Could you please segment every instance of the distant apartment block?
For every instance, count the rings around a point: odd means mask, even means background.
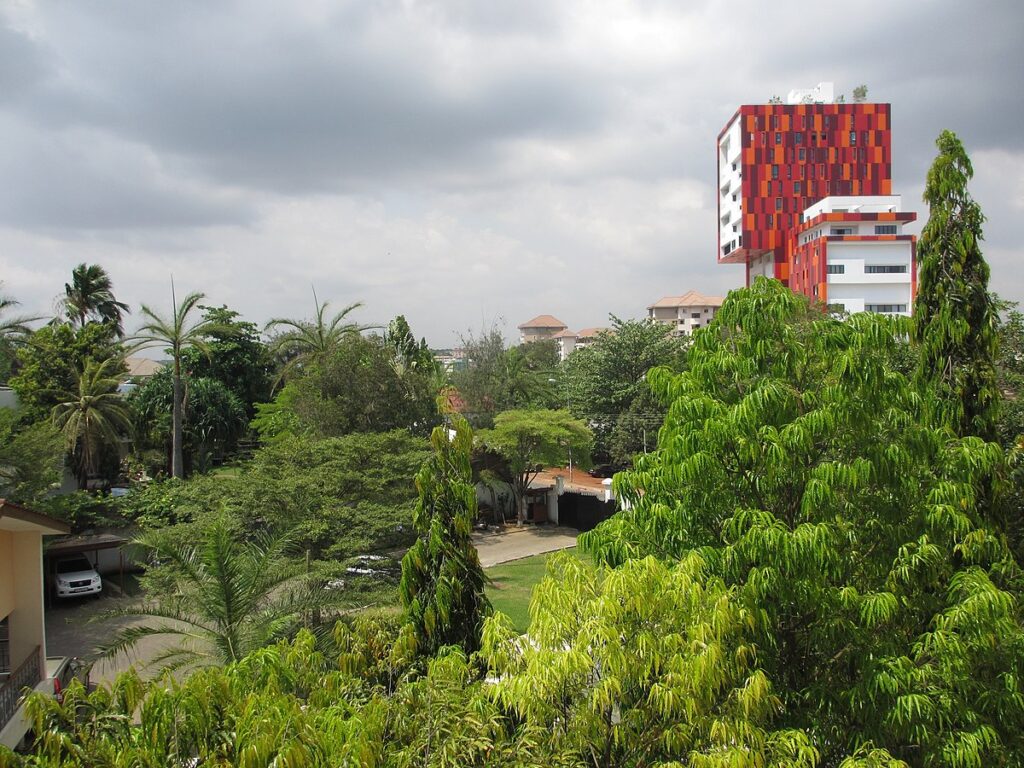
[[[554,338],[561,332],[568,330],[568,326],[564,323],[551,315],[540,315],[518,326],[520,333],[520,343],[527,343]]]
[[[558,344],[560,360],[564,361],[576,349],[581,349],[590,346],[596,339],[599,334],[603,332],[610,332],[610,329],[600,327],[582,329],[578,332],[574,332],[567,329],[560,332],[554,336]]]
[[[433,360],[447,373],[451,373],[464,370],[468,367],[468,362],[464,350],[460,348],[432,350]]]
[[[882,103],[837,103],[831,83],[821,83],[814,89],[790,92],[785,103],[740,106],[718,136],[718,198],[719,263],[743,263],[748,286],[758,275],[777,278],[797,292],[825,301],[830,282],[818,273],[828,274],[829,264],[819,242],[817,263],[810,269],[804,239],[815,216],[851,213],[848,223],[856,229],[855,237],[875,237],[874,226],[880,226],[884,235],[904,238],[899,249],[912,254],[908,272],[870,272],[868,281],[839,283],[833,297],[853,312],[855,307],[913,306],[913,237],[902,234],[902,224],[914,218],[875,221],[856,218],[856,214],[891,214],[892,200],[891,105]],[[909,285],[910,294],[900,301],[880,301],[883,283],[899,293],[898,286]],[[849,205],[840,203],[818,206],[825,198],[860,201]],[[871,240],[846,241],[846,248],[864,248]],[[868,293],[857,296],[855,286],[870,286]],[[825,233],[825,237],[847,236]],[[885,266],[865,263],[865,267]]]
[[[670,296],[664,297],[648,307],[648,318],[653,321],[670,326],[674,335],[690,335],[695,330],[708,325],[724,302],[723,297],[707,296],[692,290],[680,296]]]

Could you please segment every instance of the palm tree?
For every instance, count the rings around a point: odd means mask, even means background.
[[[68,451],[73,454],[77,452],[79,488],[87,488],[88,477],[96,471],[103,447],[116,444],[120,436],[131,432],[132,424],[130,409],[118,392],[120,359],[110,358],[99,362],[87,357],[81,370],[76,370],[76,390],[56,393],[60,401],[52,408],[51,416],[53,424],[64,436]]]
[[[72,283],[65,283],[65,296],[60,300],[65,313],[72,324],[82,327],[91,320],[109,324],[119,338],[123,335],[122,314],[131,312],[128,305],[116,300],[114,296],[110,277],[100,265],[88,265],[83,263],[75,267],[72,273]]]
[[[209,355],[208,335],[214,332],[232,333],[230,329],[209,319],[203,319],[190,324],[189,316],[206,296],[202,293],[192,292],[178,305],[172,282],[172,317],[166,319],[145,305],[141,305],[141,314],[147,320],[128,341],[133,343],[132,349],[136,350],[156,346],[169,347],[173,358],[172,445],[172,477],[184,478],[183,453],[183,427],[184,393],[181,364],[183,350],[194,348],[205,354]]]
[[[3,317],[4,314],[14,307],[18,306],[19,302],[12,298],[0,294],[0,343],[11,343],[22,339],[33,333],[28,324],[37,321],[41,317]]]
[[[284,331],[270,342],[271,353],[280,355],[287,360],[278,377],[278,383],[296,368],[312,363],[322,363],[340,344],[345,337],[375,327],[371,325],[362,325],[346,319],[349,313],[363,306],[361,302],[356,302],[344,307],[327,322],[326,317],[329,302],[319,302],[314,288],[313,294],[316,311],[314,321],[277,318],[270,320],[265,327],[265,332],[280,328]]]
[[[135,541],[149,555],[168,582],[165,588],[156,589],[143,604],[112,611],[103,616],[147,618],[155,622],[133,625],[119,630],[111,642],[99,649],[105,659],[129,650],[145,638],[161,636],[178,640],[149,663],[164,669],[219,665],[238,661],[251,652],[290,636],[339,599],[337,592],[325,589],[321,583],[297,578],[286,557],[293,541],[288,537],[271,537],[260,532],[240,539],[221,518],[206,529],[198,542],[185,541],[156,530]],[[319,631],[334,621],[312,628]]]

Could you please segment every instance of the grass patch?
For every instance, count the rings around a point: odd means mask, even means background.
[[[547,560],[557,553],[550,552],[494,566],[485,570],[485,574],[492,581],[485,591],[495,609],[508,615],[519,632],[526,632],[529,624],[529,604],[533,589],[545,576]],[[592,562],[591,557],[574,547],[563,551],[576,556],[588,563]]]

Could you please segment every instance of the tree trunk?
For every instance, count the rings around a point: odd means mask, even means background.
[[[180,359],[176,354],[174,362],[173,391],[172,418],[172,477],[180,479],[184,477],[183,462],[183,449],[182,444],[183,440],[182,407],[182,387]]]

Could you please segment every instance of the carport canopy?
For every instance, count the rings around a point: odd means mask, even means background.
[[[113,549],[117,548],[119,552],[119,584],[123,594],[124,588],[124,556],[122,547],[130,542],[128,538],[110,533],[81,535],[63,538],[49,542],[45,548],[45,555],[52,563],[54,558],[83,553],[97,553],[101,550]],[[93,557],[94,564],[97,558]]]

